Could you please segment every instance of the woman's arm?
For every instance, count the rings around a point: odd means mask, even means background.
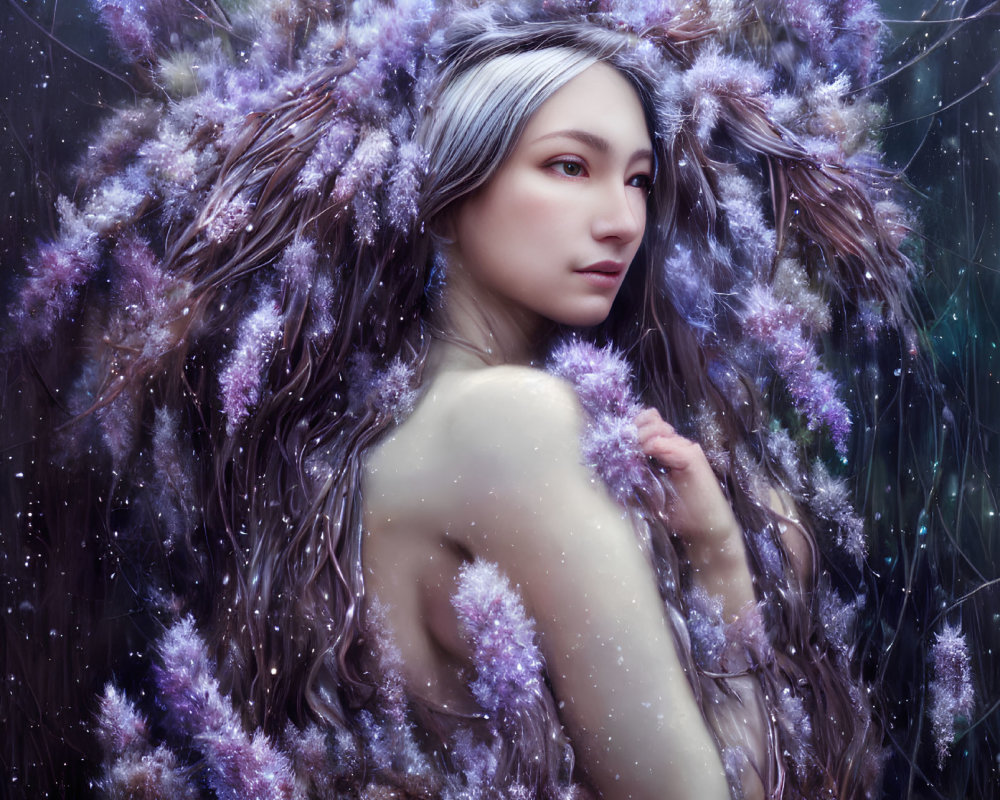
[[[671,425],[664,421],[657,410],[649,408],[638,414],[635,421],[639,431],[640,445],[645,453],[669,470],[669,479],[675,493],[674,502],[668,512],[671,526],[686,545],[686,554],[691,564],[693,581],[711,595],[722,599],[724,621],[731,622],[747,610],[756,600],[747,560],[742,530],[700,445],[679,435]]]
[[[462,390],[451,430],[454,503],[463,509],[451,530],[473,553],[495,562],[518,585],[538,627],[540,642],[563,719],[584,769],[604,798],[712,800],[729,796],[720,757],[677,655],[652,570],[622,510],[580,460],[580,437],[585,420],[574,393],[564,382],[533,370],[502,368],[486,371]]]

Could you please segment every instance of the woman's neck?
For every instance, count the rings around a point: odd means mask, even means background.
[[[544,355],[544,346],[555,326],[537,314],[486,291],[460,267],[450,269],[441,307],[433,318],[435,341],[431,353],[432,369],[473,369],[506,364],[531,365]]]

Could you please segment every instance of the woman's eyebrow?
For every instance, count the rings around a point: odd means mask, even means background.
[[[566,129],[552,132],[539,137],[536,141],[540,141],[552,138],[565,137],[577,140],[602,154],[607,154],[611,148],[610,143],[604,138],[588,131],[576,129]],[[643,158],[652,158],[653,154],[650,148],[640,148],[633,153],[629,159],[630,163]]]

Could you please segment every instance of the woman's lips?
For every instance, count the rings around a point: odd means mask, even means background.
[[[589,265],[577,271],[589,283],[600,288],[616,288],[625,269],[625,265],[620,262],[608,260]]]

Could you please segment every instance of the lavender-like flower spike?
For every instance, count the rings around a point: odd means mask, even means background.
[[[416,383],[413,367],[397,356],[386,368],[375,373],[371,380],[370,395],[374,406],[382,415],[390,415],[398,422],[410,415],[415,405],[417,397]]]
[[[515,714],[532,706],[541,693],[543,660],[535,641],[534,622],[526,614],[520,599],[495,564],[478,559],[461,567],[458,582],[458,588],[452,599],[462,630],[474,650],[473,659],[477,672],[476,678],[470,687],[476,699],[485,710],[505,716]]]
[[[806,415],[811,430],[825,425],[839,451],[845,452],[851,425],[849,410],[837,394],[838,387],[834,378],[823,370],[818,356],[810,343],[803,335],[802,329],[811,312],[794,303],[779,301],[768,287],[757,285],[748,290],[743,321],[744,329],[748,335],[768,346],[774,355],[778,372],[782,376],[798,410]]]
[[[140,751],[149,748],[148,724],[127,697],[112,684],[108,682],[100,702],[97,732],[98,738],[107,757],[114,757],[130,751]]]
[[[154,57],[154,35],[146,16],[146,8],[144,4],[135,0],[94,0],[93,5],[100,15],[102,21],[108,30],[114,43],[128,58],[135,60]]]
[[[167,631],[160,643],[162,666],[156,670],[160,701],[165,705],[170,719],[204,756],[210,785],[220,800],[245,800],[249,798],[299,799],[303,797],[296,783],[288,755],[279,750],[259,731],[250,736],[244,729],[228,698],[223,696],[213,675],[204,644],[194,629],[193,619],[187,616]]]
[[[354,141],[357,132],[353,123],[344,119],[334,119],[315,146],[312,153],[300,172],[295,191],[296,197],[318,190],[324,180],[335,173],[341,166],[348,149]]]
[[[943,765],[954,739],[954,726],[957,719],[971,720],[974,709],[974,694],[972,684],[971,662],[967,642],[960,627],[946,624],[936,636],[931,651],[934,673],[934,678],[930,684],[931,704],[929,711],[936,748],[939,767]]]
[[[399,162],[395,171],[389,182],[387,193],[388,197],[387,214],[391,226],[397,231],[406,232],[418,215],[418,203],[422,180],[427,166],[427,154],[416,142],[408,141],[399,147]]]
[[[627,362],[610,347],[599,349],[589,342],[571,339],[557,346],[550,357],[548,370],[572,383],[589,418],[581,445],[584,462],[595,470],[620,502],[629,497],[648,477],[647,461],[639,446],[638,431],[633,420],[642,407],[634,400],[631,388],[631,369]]]
[[[350,159],[346,164],[336,181],[333,194],[334,201],[343,202],[350,200],[365,185],[371,192],[382,183],[382,172],[392,155],[393,146],[391,138],[384,129],[371,129],[365,133]]]
[[[722,602],[720,597],[710,595],[703,587],[695,585],[687,594],[687,625],[691,640],[693,656],[697,665],[703,669],[712,672],[722,672],[721,661],[727,643],[725,624],[722,619]]]
[[[188,779],[187,771],[178,764],[176,756],[164,745],[153,748],[149,739],[147,722],[124,695],[109,683],[101,700],[97,731],[97,735],[105,755],[105,770],[99,783],[105,795],[112,798],[125,797],[141,800],[195,800],[198,795],[196,788]]]
[[[275,302],[265,293],[255,311],[242,321],[234,349],[220,375],[220,394],[227,421],[227,431],[231,436],[259,401],[264,370],[280,338],[283,320]]]
[[[97,236],[86,224],[82,216],[67,198],[61,196],[57,202],[61,232],[58,240],[40,245],[36,254],[28,262],[29,276],[21,287],[18,300],[11,308],[11,316],[24,342],[50,338],[56,323],[65,316],[76,296],[77,287],[86,282],[99,266],[99,249]]]
[[[640,409],[633,397],[631,386],[632,374],[630,365],[610,346],[600,349],[588,342],[577,339],[568,339],[554,349],[549,359],[548,371],[569,381],[574,385],[585,409],[593,415],[608,414],[632,417]]]
[[[812,469],[813,494],[811,498],[811,504],[814,511],[820,517],[834,522],[837,526],[836,543],[859,562],[867,554],[867,542],[865,538],[863,521],[852,506],[849,489],[845,481],[832,477],[822,462],[817,460]]]

